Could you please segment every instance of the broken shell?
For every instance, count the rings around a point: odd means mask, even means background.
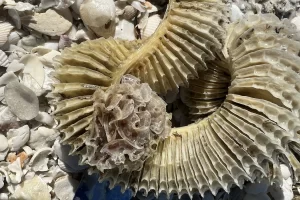
[[[45,40],[42,38],[38,38],[33,35],[29,35],[29,36],[24,37],[20,40],[18,41],[17,46],[22,48],[26,50],[27,51],[31,51],[32,49],[33,48],[37,46],[41,45],[45,43]]]
[[[11,82],[6,85],[4,93],[5,99],[10,109],[19,119],[24,120],[30,120],[34,118],[38,115],[39,109],[39,101],[37,97],[34,92],[27,87],[21,84],[16,81],[12,81],[14,82]]]
[[[14,27],[13,25],[8,22],[1,22],[0,20],[0,48],[7,42],[8,38],[9,35],[11,31]]]
[[[8,72],[4,74],[0,77],[0,84],[1,86],[6,85],[11,82],[14,82],[19,80],[17,76],[12,72]]]
[[[39,113],[35,118],[35,120],[47,125],[51,127],[55,124],[53,117],[49,114],[45,112],[39,112]]]
[[[1,50],[0,51],[0,68],[2,66],[3,67],[7,67],[9,63],[9,61],[7,55],[5,54],[6,53]]]
[[[123,19],[119,21],[117,26],[116,27],[115,35],[114,38],[117,38],[130,41],[136,39],[135,32],[135,28],[133,23],[125,19]]]
[[[145,28],[142,29],[142,40],[143,38],[147,38],[149,37],[154,33],[161,22],[162,20],[159,14],[155,14],[149,17],[146,25]]]
[[[0,145],[0,152],[1,152],[5,151],[8,147],[8,141],[6,137],[4,135],[0,134],[0,142],[1,140]]]
[[[27,155],[28,156],[32,156],[34,154],[34,150],[33,150],[28,146],[23,146],[22,148]],[[30,136],[31,138],[31,133]]]
[[[99,36],[108,37],[113,36],[115,29],[115,5],[113,0],[85,0],[80,6],[80,15],[86,27],[92,29],[95,34]]]
[[[3,200],[9,200],[8,194],[6,193],[0,193],[0,199]],[[1,2],[0,3],[1,5]],[[1,0],[0,0],[0,1],[1,1]]]
[[[0,172],[0,189],[2,189],[4,185],[4,178],[2,174]],[[0,198],[2,200],[1,195]]]
[[[9,44],[13,44],[16,45],[21,38],[22,37],[25,35],[24,31],[20,30],[15,30],[13,31],[9,34],[8,39]]]
[[[51,129],[44,127],[40,127],[35,131],[36,130],[31,130],[30,138],[28,142],[28,145],[32,148],[37,150],[46,147],[51,147],[54,143],[55,139],[58,137],[59,133],[52,129]]]
[[[12,151],[17,151],[25,145],[29,139],[29,133],[30,131],[28,125],[25,125],[17,129],[10,129],[7,134],[7,136],[9,147],[11,150]]]
[[[65,33],[71,28],[72,24],[72,17],[70,13],[70,11],[68,11],[67,15],[68,17],[66,18],[63,16],[57,11],[52,9],[48,9],[45,13],[36,13],[32,16],[30,15],[25,17],[21,17],[22,25],[26,26],[35,30],[41,33],[51,36],[57,36],[61,35]],[[44,22],[47,21],[47,23]]]
[[[107,24],[111,21],[115,20],[115,5],[113,0],[85,0],[80,6],[80,15],[85,25],[92,27],[102,27]]]
[[[26,180],[20,185],[13,194],[10,198],[10,199],[15,200],[25,199],[36,200],[51,200],[51,196],[49,192],[47,184],[38,176],[34,176],[32,179]]]
[[[40,87],[42,87],[44,83],[45,77],[45,72],[43,68],[43,64],[42,63],[37,56],[29,54],[22,57],[19,62],[24,64],[24,67],[23,74],[27,74],[31,76],[36,82]],[[25,86],[29,86],[30,88],[30,84]]]
[[[21,166],[20,158],[17,158],[16,160],[8,165],[8,175],[11,182],[11,183],[18,184],[20,183],[24,174],[23,173]]]
[[[96,38],[95,34],[91,31],[85,28],[78,30],[75,34],[75,40],[91,40],[96,39]]]
[[[57,40],[50,40],[46,42],[43,44],[44,47],[49,49],[56,50],[57,52],[58,48],[58,44],[59,45]]]
[[[24,64],[19,62],[19,60],[14,60],[7,66],[7,70],[5,71],[10,72],[17,72],[23,69],[24,69],[25,65]]]
[[[31,168],[32,166],[33,171],[37,172],[38,171],[42,172],[47,171],[48,171],[48,165],[47,167],[48,159],[49,161],[48,155],[52,153],[52,149],[47,147],[43,148],[42,148],[36,151],[30,160],[29,165]]]
[[[78,181],[73,179],[71,176],[67,175],[66,176],[60,177],[55,181],[54,186],[54,191],[57,197],[62,200],[70,200],[74,199],[75,193],[77,189],[78,185],[79,187],[79,183]]]

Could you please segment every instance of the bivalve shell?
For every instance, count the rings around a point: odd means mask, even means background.
[[[9,61],[7,55],[5,53],[5,51],[4,53],[1,49],[0,52],[0,66],[5,67],[7,67],[9,63]]]
[[[7,22],[0,22],[0,48],[7,42],[8,38],[9,35],[11,31],[14,27],[11,23]]]

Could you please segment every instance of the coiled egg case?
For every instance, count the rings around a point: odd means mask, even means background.
[[[110,180],[111,187],[120,183],[123,189],[130,187],[135,191],[141,190],[146,192],[153,191],[157,194],[162,193],[169,195],[173,193],[192,195],[199,192],[202,196],[209,189],[214,195],[222,187],[226,192],[234,185],[242,187],[245,181],[254,181],[266,176],[274,183],[281,184],[282,178],[278,165],[282,162],[290,165],[295,179],[299,179],[300,165],[296,157],[300,154],[298,133],[300,125],[299,106],[299,34],[291,23],[286,20],[280,21],[275,15],[269,14],[251,15],[227,26],[228,12],[227,7],[218,1],[202,0],[204,1],[170,1],[166,15],[156,32],[149,39],[130,42],[111,39],[100,39],[83,43],[64,50],[61,56],[56,59],[56,69],[54,76],[61,82],[53,86],[51,102],[55,108],[54,115],[59,123],[58,127],[64,135],[63,142],[72,145],[71,154],[81,155],[81,164],[91,164],[91,170],[101,171],[101,178]],[[97,154],[108,142],[107,138],[122,139],[122,129],[113,124],[121,118],[118,112],[129,109],[132,116],[147,109],[136,109],[140,103],[131,103],[130,109],[123,106],[130,102],[140,102],[140,96],[144,99],[144,107],[154,100],[160,115],[150,114],[144,119],[155,119],[151,116],[162,116],[160,120],[160,134],[154,134],[149,123],[143,126],[151,139],[146,142],[142,153],[134,159],[126,153],[134,146],[134,140],[127,146],[117,142],[118,155],[108,154]],[[169,119],[161,99],[144,84],[144,89],[140,89],[136,99],[123,91],[122,81],[126,73],[125,80],[129,77],[136,82],[126,88],[142,88],[136,76],[143,83],[147,83],[151,89],[160,95],[164,95],[169,91],[177,91],[180,86],[185,88],[180,89],[181,100],[190,108],[190,116],[195,122],[187,126],[170,129]],[[106,139],[100,140],[95,134],[95,126],[107,135],[99,136]],[[109,111],[113,115],[108,115],[112,120],[103,121],[103,115]],[[148,152],[153,140],[155,148]],[[104,165],[103,159],[109,161]]]

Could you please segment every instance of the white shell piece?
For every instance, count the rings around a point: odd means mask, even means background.
[[[238,20],[244,16],[244,15],[240,9],[239,8],[239,7],[234,4],[232,4],[231,9],[231,14],[230,18],[232,22],[234,22]]]
[[[51,196],[49,192],[47,184],[43,182],[43,181],[39,176],[35,176],[33,179],[25,180],[21,187],[17,188],[15,192],[10,199],[15,200],[21,200],[19,199],[28,200],[51,200]]]
[[[4,74],[0,77],[0,85],[2,86],[7,84],[13,81],[18,81],[18,77],[12,72],[8,72]]]
[[[27,155],[28,156],[32,156],[33,155],[35,151],[33,150],[28,146],[23,146],[22,148]],[[30,137],[31,139],[31,135],[30,133]],[[30,142],[30,139],[29,140]]]
[[[8,39],[8,37],[12,29],[14,28],[12,24],[8,22],[1,22],[0,20],[0,48],[5,44]]]
[[[54,0],[41,0],[41,2],[39,6],[41,8],[46,9],[52,7],[54,7],[56,5],[56,1]]]
[[[81,4],[80,9],[80,15],[86,27],[90,29],[98,36],[102,36],[107,38],[114,35],[115,27],[115,19],[116,15],[115,10],[116,10],[114,1],[112,0],[86,0]]]
[[[4,184],[4,178],[2,174],[0,172],[0,189],[3,188]],[[0,198],[1,200],[1,195]]]
[[[51,183],[54,179],[55,180],[60,177],[67,175],[67,173],[66,173],[62,170],[61,170],[59,166],[58,167],[56,162],[55,161],[55,165],[50,167],[49,171],[48,171],[44,173],[43,174],[44,177],[48,177],[52,180]]]
[[[23,37],[27,35],[27,32],[21,29],[15,30],[14,28],[13,32],[12,30],[8,38],[8,40],[9,44],[13,44],[16,45],[19,40]]]
[[[32,78],[34,78],[39,86],[42,87],[45,79],[45,74],[42,63],[37,56],[33,55],[26,55],[22,57],[19,62],[24,64],[25,65],[24,67],[23,74],[28,74],[32,76]]]
[[[54,119],[51,115],[45,112],[39,112],[39,113],[35,118],[35,120],[47,125],[51,127],[55,124]]]
[[[289,169],[286,165],[282,164],[280,164],[280,168],[282,175],[285,180],[289,178],[291,175],[291,173]]]
[[[9,63],[8,56],[5,54],[6,53],[1,50],[0,51],[0,66],[5,67],[7,67]]]
[[[0,161],[6,160],[5,159],[9,151],[9,148],[8,148],[5,150],[0,152]]]
[[[54,191],[58,198],[62,200],[71,200],[74,198],[76,190],[79,185],[79,183],[78,181],[73,179],[71,176],[67,175],[62,177],[61,177],[56,180],[54,184]]]
[[[160,16],[161,15],[156,14],[151,16],[148,19],[148,21],[144,29],[142,29],[142,38],[146,38],[151,36],[155,31],[159,25],[162,20]]]
[[[25,145],[29,139],[29,134],[30,130],[28,125],[25,125],[17,129],[10,129],[7,134],[8,144],[11,151],[17,151]]]
[[[45,43],[45,39],[43,38],[39,38],[33,35],[28,35],[30,36],[26,36],[22,38],[22,39],[18,41],[17,46],[22,48],[26,50],[27,51],[31,51],[32,49],[33,48],[37,46],[42,45]]]
[[[133,6],[133,7],[141,12],[145,12],[146,10],[145,6],[142,5],[140,1],[136,0],[134,0],[133,2],[132,0],[131,6]]]
[[[46,48],[54,50],[58,50],[58,41],[56,40],[50,40],[46,42],[45,42],[43,46]]]
[[[69,10],[69,16],[66,18],[60,14],[59,13],[58,11],[52,9],[48,9],[45,13],[36,13],[32,16],[30,16],[22,17],[21,20],[23,25],[33,29],[41,33],[51,36],[57,36],[61,35],[65,33],[71,28],[72,24],[72,17]]]
[[[77,40],[76,35],[77,29],[78,28],[74,25],[73,24],[69,31],[64,34],[67,35],[70,39],[74,41],[75,40]]]
[[[4,135],[0,134],[0,152],[5,151],[8,147],[8,141],[6,137]]]
[[[115,20],[115,10],[116,10],[114,1],[112,0],[86,0],[81,3],[80,8],[80,15],[85,25],[93,27],[101,27],[108,23],[109,22]]]
[[[297,30],[300,30],[300,16],[298,16],[294,17],[291,21],[295,26],[296,24]]]
[[[14,9],[21,12],[25,11],[29,11],[34,10],[35,6],[29,3],[23,2],[18,2],[14,5],[8,5],[3,8],[8,9]]]
[[[131,22],[125,19],[123,19],[119,21],[117,27],[116,25],[116,30],[114,38],[117,38],[125,40],[130,40],[128,41],[134,40],[136,39],[135,32],[135,28],[133,22]]]
[[[23,175],[24,175],[21,167],[21,162],[19,156],[15,161],[8,165],[8,175],[10,179],[11,183],[17,184],[21,182]]]
[[[31,130],[30,138],[28,142],[28,145],[32,148],[37,150],[46,147],[51,147],[53,144],[55,140],[59,135],[59,132],[55,131],[54,129],[50,129],[45,127],[40,127],[36,130]]]
[[[78,30],[75,35],[75,40],[79,40],[81,39],[88,40],[92,40],[96,38],[95,34],[89,30],[88,30],[85,28]]]
[[[0,199],[3,200],[8,200],[9,198],[7,193],[0,193]]]
[[[11,111],[8,106],[1,106],[0,109],[0,123],[4,123],[3,122],[12,120],[16,119],[16,117]]]
[[[57,56],[62,54],[58,51],[57,51],[43,47],[36,47],[32,49],[31,52],[32,53],[38,56],[39,60],[41,61],[43,65],[50,67],[53,67],[53,59],[56,55]],[[47,79],[47,76],[44,78]]]
[[[48,155],[52,153],[52,149],[47,147],[43,148],[42,148],[35,152],[29,163],[29,166],[31,166],[34,172],[35,171],[42,171],[40,172],[48,171],[48,165],[47,167],[48,159],[49,161]]]
[[[6,102],[11,110],[19,119],[24,120],[30,120],[37,116],[39,111],[39,101],[35,93],[31,90],[25,86],[15,81],[6,85],[4,93]]]
[[[29,173],[28,171],[24,177],[25,181],[26,180],[32,179],[35,175],[35,172],[31,171],[29,171]]]
[[[9,72],[17,72],[23,69],[24,69],[25,65],[24,64],[19,62],[19,60],[13,60],[12,62],[8,64],[7,69],[6,71]]]

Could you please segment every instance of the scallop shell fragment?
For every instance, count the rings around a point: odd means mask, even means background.
[[[7,22],[4,22],[0,21],[0,48],[7,42],[8,38],[9,35],[11,31],[14,27],[11,23]]]
[[[9,61],[7,55],[5,53],[5,51],[4,53],[1,49],[0,52],[0,66],[4,67],[8,67],[9,63]]]
[[[296,180],[300,179],[300,164],[297,158],[297,151],[300,147],[299,135],[300,121],[300,104],[299,67],[300,35],[292,24],[287,20],[280,21],[275,15],[268,14],[247,16],[227,27],[228,12],[220,2],[208,1],[171,1],[167,14],[154,34],[147,40],[130,42],[110,39],[103,39],[88,41],[70,48],[66,48],[56,60],[56,69],[54,76],[61,82],[54,85],[52,93],[55,117],[68,116],[65,123],[76,136],[63,140],[72,146],[72,154],[80,154],[82,163],[89,158],[90,149],[86,140],[91,134],[93,106],[95,100],[91,97],[98,88],[105,91],[112,85],[119,84],[122,76],[128,73],[140,78],[142,82],[148,83],[153,90],[162,95],[170,91],[177,91],[179,86],[186,86],[180,97],[190,109],[190,114],[195,122],[187,126],[172,129],[168,137],[157,145],[157,153],[147,159],[140,171],[133,169],[120,172],[118,168],[105,169],[101,179],[108,179],[112,186],[120,184],[123,189],[130,187],[136,192],[140,190],[146,192],[155,191],[156,195],[164,193],[168,196],[173,193],[191,195],[199,193],[203,196],[206,191],[210,190],[215,195],[221,188],[228,192],[234,184],[242,188],[245,181],[253,182],[267,176],[274,183],[280,185],[283,180],[280,168],[280,160],[285,159],[292,167]]]

